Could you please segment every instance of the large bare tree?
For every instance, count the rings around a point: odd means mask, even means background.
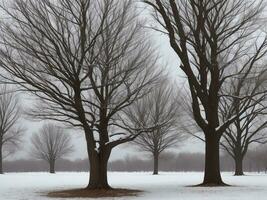
[[[139,129],[143,127],[156,127],[148,132],[144,134],[139,135],[133,142],[133,144],[137,145],[140,150],[151,153],[153,157],[154,165],[153,175],[158,174],[159,155],[167,149],[175,146],[184,141],[185,135],[179,132],[179,128],[177,126],[178,122],[182,115],[181,110],[177,104],[177,99],[175,99],[175,95],[173,93],[174,88],[172,88],[168,82],[164,79],[158,82],[158,86],[153,89],[146,97],[136,102],[130,107],[126,111],[127,118],[131,123],[133,129]],[[156,125],[161,124],[161,127]]]
[[[229,126],[235,121],[238,116],[243,114],[247,107],[244,105],[238,114],[222,121],[219,114],[219,103],[221,98],[240,99],[240,104],[245,104],[258,94],[252,93],[242,97],[224,94],[221,89],[228,79],[244,71],[244,69],[255,67],[266,53],[266,37],[260,30],[260,17],[264,6],[263,1],[227,0],[179,0],[144,0],[149,7],[152,8],[154,17],[160,26],[152,27],[164,33],[168,36],[170,45],[180,60],[180,67],[186,75],[190,89],[192,110],[193,110],[194,119],[204,134],[206,147],[205,166],[205,171],[204,180],[202,185],[224,185],[220,175],[219,145],[222,135]]]
[[[4,77],[18,84],[24,89],[30,92],[39,99],[40,104],[33,109],[32,115],[36,118],[55,120],[68,123],[83,130],[87,144],[87,150],[90,163],[90,177],[87,189],[110,189],[107,178],[107,165],[112,149],[121,144],[132,140],[143,131],[138,131],[136,135],[111,133],[110,128],[114,130],[119,122],[117,117],[125,107],[131,105],[134,101],[143,97],[150,89],[157,76],[156,63],[156,58],[153,53],[149,40],[137,17],[134,4],[131,0],[122,1],[110,0],[79,0],[75,1],[69,0],[21,0],[15,0],[12,6],[2,6],[9,18],[1,24],[1,58],[0,65],[10,77]]]
[[[44,160],[49,163],[50,173],[55,173],[55,165],[57,160],[62,158],[72,153],[74,149],[72,144],[71,143],[71,137],[68,133],[64,133],[64,129],[54,124],[45,124],[40,130],[37,134],[32,135],[31,139],[32,143],[31,155],[38,159]]]
[[[0,88],[0,171],[1,175],[3,173],[3,169],[2,165],[3,159],[14,153],[17,148],[21,142],[24,131],[22,127],[19,122],[21,115],[21,109],[20,109],[18,96],[10,89],[10,91],[6,85],[1,85]]]

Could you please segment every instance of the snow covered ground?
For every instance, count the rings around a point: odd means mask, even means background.
[[[223,173],[223,178],[225,182],[232,185],[232,187],[218,187],[214,188],[194,187],[186,187],[200,183],[203,177],[203,173],[162,173],[158,176],[154,176],[149,173],[137,173],[111,172],[109,175],[109,181],[112,187],[135,189],[143,190],[146,191],[137,197],[112,198],[118,200],[126,199],[127,200],[136,199],[145,200],[166,200],[170,199],[181,200],[192,200],[196,199],[207,200],[251,200],[259,199],[257,200],[267,199],[267,175],[248,174],[247,176],[241,177],[235,177],[230,173]],[[88,179],[88,173],[58,173],[53,175],[46,173],[7,173],[9,174],[0,175],[0,200],[37,200],[50,199],[44,195],[50,191],[79,188],[86,186]],[[56,198],[51,199],[56,200]]]

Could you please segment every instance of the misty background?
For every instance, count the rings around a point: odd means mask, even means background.
[[[204,167],[204,153],[205,149],[204,142],[196,138],[192,137],[183,142],[160,155],[159,166],[159,171],[203,171]],[[38,133],[43,124],[48,121],[36,121],[25,116],[20,122],[26,130],[23,140],[22,145],[17,149],[15,153],[5,159],[3,163],[3,167],[6,172],[20,172],[43,171],[47,171],[50,165],[44,161],[35,159],[31,155],[31,136]],[[141,153],[137,146],[131,143],[127,143],[117,147],[112,151],[108,168],[111,171],[153,171],[153,159],[151,155],[147,153],[146,156],[139,156]],[[79,130],[65,127],[65,133],[72,136],[72,143],[74,146],[74,152],[64,158],[57,161],[56,166],[56,171],[88,171],[89,166],[88,161],[88,156],[86,148],[86,141],[83,132]],[[159,32],[151,31],[153,37],[154,45],[160,49],[159,57],[162,64],[167,70],[172,81],[181,85],[185,84],[186,80],[184,74],[179,67],[179,60],[169,45],[168,37]],[[256,144],[244,159],[244,171],[266,171],[267,167],[267,145],[262,145],[258,149]],[[234,171],[234,160],[225,152],[221,150],[221,171]],[[22,107],[26,110],[31,107],[34,103],[33,97],[24,94],[20,94],[20,100]],[[141,8],[140,11],[144,17],[149,13]]]
[[[159,167],[160,171],[181,171],[185,172],[198,171],[203,171],[204,165],[204,153],[184,153],[166,152],[168,153],[163,153],[159,160]],[[140,157],[128,154],[128,155],[122,158],[118,159],[114,159],[109,162],[108,169],[110,171],[153,171],[153,158],[148,156],[142,160]],[[49,169],[49,165],[46,161],[29,159],[22,159],[10,160],[3,163],[3,166],[6,172],[35,172],[46,171]],[[244,160],[244,171],[251,172],[267,172],[267,161],[266,157],[267,153],[266,147],[265,150],[261,150],[257,149],[253,151],[248,152],[248,154]],[[61,159],[57,161],[56,166],[56,171],[75,171],[79,172],[88,171],[89,165],[87,158],[81,159],[77,159],[73,160],[73,159]],[[233,159],[226,154],[221,156],[221,170],[225,171],[234,172],[234,163]]]

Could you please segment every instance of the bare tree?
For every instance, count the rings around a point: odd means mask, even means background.
[[[226,130],[222,137],[222,140],[219,145],[234,159],[235,165],[235,175],[239,176],[244,175],[243,170],[243,161],[249,149],[253,143],[264,144],[267,142],[267,136],[265,132],[267,127],[266,116],[266,94],[259,97],[256,102],[252,101],[245,105],[241,105],[238,99],[221,98],[219,106],[220,117],[223,121],[233,116],[238,115],[236,119]],[[229,79],[228,84],[225,84],[223,90],[228,90],[223,92],[235,96],[243,96],[252,92],[252,91],[260,93],[265,90],[267,80],[265,74],[266,72],[265,65],[260,65],[252,71],[249,69],[248,73],[239,73],[236,77]],[[188,111],[188,115],[189,117],[182,127],[185,132],[204,142],[206,140],[199,134],[201,131],[193,122],[193,112],[188,103],[188,98],[186,97],[183,104],[184,110]],[[241,115],[237,114],[243,109],[242,106],[247,106],[246,111]]]
[[[83,130],[87,144],[88,155],[90,162],[90,177],[87,189],[110,189],[107,179],[107,163],[113,148],[123,143],[133,140],[141,131],[137,131],[136,135],[127,134],[127,130],[116,134],[110,132],[111,128],[116,128],[119,123],[117,117],[123,109],[144,96],[150,89],[153,83],[157,79],[156,60],[151,47],[135,11],[135,6],[131,0],[122,1],[110,0],[97,0],[93,1],[83,0],[74,1],[70,0],[30,0],[24,1],[16,0],[12,7],[2,7],[8,16],[7,21],[1,24],[1,58],[0,65],[11,77],[4,77],[18,84],[23,88],[38,97],[40,103],[31,114],[36,118],[54,120],[68,123]]]
[[[153,173],[154,175],[158,174],[159,157],[161,153],[167,149],[175,146],[184,141],[185,137],[184,133],[179,133],[177,126],[179,118],[182,114],[177,105],[177,100],[174,99],[173,90],[174,88],[170,87],[166,80],[162,80],[159,82],[159,86],[155,87],[147,96],[140,100],[134,103],[130,108],[126,110],[127,119],[131,122],[134,129],[139,129],[143,127],[156,127],[149,132],[141,134],[132,142],[139,147],[143,151],[151,153],[153,156],[154,165],[154,169]],[[161,127],[156,125],[161,124]]]
[[[1,86],[0,91],[0,171],[1,175],[3,173],[3,169],[2,165],[3,159],[14,153],[15,151],[18,147],[21,142],[21,139],[23,135],[24,130],[19,124],[19,120],[21,116],[21,111],[19,105],[19,101],[17,95],[10,90],[9,91],[6,85],[3,86]]]
[[[234,159],[235,163],[235,175],[243,175],[243,160],[250,146],[254,143],[258,143],[263,144],[267,142],[267,136],[265,132],[267,127],[266,114],[266,96],[261,96],[261,98],[256,101],[258,103],[251,102],[245,106],[250,107],[242,115],[238,115],[238,118],[226,129],[221,145],[226,152]],[[254,69],[249,76],[244,73],[238,75],[238,78],[232,79],[226,89],[231,91],[227,92],[233,95],[238,96],[246,94],[251,93],[252,90],[259,92],[265,89],[266,79],[267,78],[263,76],[266,69],[261,69],[257,71]],[[220,113],[222,118],[226,119],[230,117],[235,115],[243,109],[240,104],[239,100],[234,100],[230,101],[227,99],[223,99],[220,103]]]
[[[38,159],[45,160],[49,165],[50,169],[50,173],[55,173],[55,165],[57,160],[63,158],[63,157],[68,155],[73,152],[73,146],[71,143],[71,136],[65,133],[64,132],[63,128],[53,124],[46,124],[45,123],[38,134],[34,134],[31,139],[32,143],[32,148],[31,152],[32,156],[33,156]]]
[[[220,139],[225,131],[238,117],[244,113],[247,107],[242,105],[243,109],[236,115],[223,121],[220,119],[219,110],[219,103],[221,98],[236,99],[241,99],[240,104],[246,104],[259,94],[253,92],[243,97],[224,94],[221,89],[230,77],[233,77],[249,68],[254,68],[266,54],[266,37],[260,30],[260,16],[264,7],[263,1],[225,0],[216,0],[212,1],[208,0],[143,0],[153,11],[153,16],[161,27],[152,27],[155,29],[164,33],[169,37],[170,45],[180,59],[180,67],[186,74],[190,91],[194,119],[204,134],[206,147],[205,168],[204,180],[202,185],[224,185],[220,173],[219,148]],[[238,69],[236,72],[231,68]]]

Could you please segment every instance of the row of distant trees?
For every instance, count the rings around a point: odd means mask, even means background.
[[[164,74],[162,65],[159,61],[156,47],[153,47],[149,30],[145,29],[146,21],[140,17],[138,6],[133,0],[120,1],[112,0],[74,0],[32,0],[24,1],[16,0],[10,4],[0,6],[7,17],[1,22],[0,31],[0,64],[5,83],[17,84],[18,90],[26,91],[34,96],[39,103],[30,108],[28,115],[36,119],[51,120],[67,124],[84,132],[90,164],[90,177],[87,189],[109,189],[107,174],[108,161],[113,148],[125,143],[135,141],[142,149],[153,153],[155,164],[159,154],[176,140],[181,140],[184,130],[205,142],[205,173],[203,185],[224,185],[220,172],[220,144],[236,161],[237,174],[242,174],[240,165],[251,143],[265,143],[264,129],[267,125],[259,120],[266,114],[266,64],[267,40],[261,15],[265,9],[264,1],[225,0],[215,1],[205,0],[201,1],[195,0],[144,0],[142,5],[151,12],[155,23],[151,27],[151,31],[158,31],[168,37],[170,45],[180,62],[179,68],[185,73],[186,87],[182,88],[176,83],[176,90],[168,91],[169,86],[161,81],[171,79]],[[187,115],[179,111],[179,106],[186,107]],[[151,101],[150,94],[154,95]],[[147,137],[153,140],[148,142]]]
[[[202,153],[173,153],[167,152],[169,153],[163,153],[159,158],[159,167],[160,173],[165,172],[199,172],[203,171],[204,165],[204,159],[205,155]],[[153,158],[148,155],[144,158],[140,158],[137,156],[128,156],[124,158],[110,161],[108,165],[108,170],[111,171],[136,172],[140,171],[143,172],[149,172],[153,171]],[[42,172],[49,171],[49,163],[43,160],[39,160],[33,159],[27,158],[29,159],[8,160],[3,163],[3,167],[6,172]],[[267,171],[266,146],[265,146],[255,150],[247,152],[247,155],[244,160],[243,166],[245,173],[266,173]],[[87,158],[83,159],[72,160],[64,159],[59,159],[56,163],[55,170],[61,172],[87,172],[89,163]],[[235,165],[232,158],[227,154],[220,156],[221,164],[220,166],[222,171],[227,172],[233,173],[235,167],[233,166]]]

